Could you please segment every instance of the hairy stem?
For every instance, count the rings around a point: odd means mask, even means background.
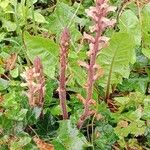
[[[66,27],[62,33],[60,41],[60,66],[59,81],[59,95],[61,110],[62,108],[63,119],[68,119],[68,115],[66,101],[66,74],[67,64],[68,52],[70,39],[70,35],[68,30]]]
[[[91,113],[93,112],[90,112],[90,108],[89,105],[90,105],[89,101],[92,100],[93,91],[93,87],[95,80],[94,82],[95,70],[94,66],[96,62],[96,59],[99,47],[99,42],[100,32],[100,28],[96,35],[95,39],[95,43],[94,46],[93,51],[90,57],[90,62],[88,71],[87,86],[87,96],[84,108],[84,112],[80,118],[80,119],[77,126],[79,127],[77,128],[81,128],[84,122],[87,118],[89,116],[89,112]]]
[[[68,117],[66,102],[66,85],[65,87],[66,81],[65,73],[66,71],[66,55],[65,53],[61,53],[60,69],[60,76],[59,83],[60,81],[59,88],[59,93],[60,103],[62,110],[63,115],[63,119],[67,119]]]

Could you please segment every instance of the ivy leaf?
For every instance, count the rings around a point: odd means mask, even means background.
[[[127,33],[115,33],[112,37],[110,41],[110,44],[108,48],[102,50],[98,58],[98,62],[104,70],[104,75],[100,80],[101,86],[110,90],[110,85],[117,84],[122,82],[122,78],[128,78],[130,73],[130,71],[129,64],[132,63],[132,65],[135,61],[135,56],[134,45],[135,47],[134,39]]]
[[[115,133],[114,134],[114,130],[112,126],[108,124],[107,125],[105,124],[101,126],[100,126],[95,129],[95,132],[98,132],[96,133],[101,135],[97,138],[96,138],[94,142],[95,142],[96,148],[102,150],[107,150],[105,149],[109,150],[113,149],[111,147],[116,141],[118,139]]]
[[[144,109],[142,118],[146,120],[150,120],[150,97],[148,97],[144,99]]]
[[[130,92],[135,91],[140,92],[144,94],[145,94],[145,93],[147,89],[147,84],[149,80],[146,76],[146,78],[144,77],[132,77],[134,78],[125,79],[122,84],[118,85],[118,87],[119,91],[124,92],[128,92],[126,91]]]
[[[123,127],[118,126],[115,128],[115,132],[121,139],[128,136],[130,134],[132,134],[136,137],[140,135],[144,134],[145,130],[146,130],[146,126],[144,122],[144,121],[139,120],[137,121],[134,122],[134,121],[130,123],[127,127],[121,128]]]
[[[27,54],[30,60],[33,61],[37,55],[38,56],[41,58],[43,66],[44,66],[44,73],[51,78],[54,78],[55,73],[55,69],[58,61],[58,50],[59,48],[57,44],[53,41],[49,39],[44,38],[39,36],[32,36],[28,34],[25,34],[25,43],[27,47]]]
[[[57,131],[58,135],[58,136],[53,142],[54,145],[56,150],[61,150],[59,149],[66,150],[83,150],[87,148],[85,147],[89,147],[89,146],[88,142],[87,142],[85,137],[81,134],[79,132],[76,127],[72,125],[70,120],[65,120],[60,122],[60,126],[58,132]]]
[[[145,133],[146,127],[146,125],[144,121],[138,120],[136,123],[135,121],[133,122],[129,125],[130,133],[135,135],[136,137]]]
[[[138,45],[142,44],[141,43],[141,33],[140,22],[134,12],[130,10],[127,10],[123,12],[120,18],[119,23],[119,27],[122,33],[123,32],[128,32],[128,33],[133,35],[135,40],[135,43]]]
[[[31,138],[27,133],[23,133],[19,135],[16,139],[11,141],[10,144],[10,149],[21,149],[25,146],[31,142]]]

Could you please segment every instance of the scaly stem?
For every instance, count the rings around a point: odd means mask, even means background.
[[[60,67],[59,82],[59,95],[61,110],[62,108],[63,119],[68,119],[68,115],[66,101],[66,73],[67,65],[68,51],[70,39],[70,35],[68,30],[66,27],[62,33],[60,41]]]
[[[60,66],[60,76],[59,83],[60,81],[59,88],[59,93],[60,103],[62,110],[63,115],[63,119],[67,119],[68,117],[67,109],[66,104],[66,85],[65,87],[66,81],[65,73],[66,71],[66,55],[64,52],[63,54],[64,50],[62,50],[61,56],[61,60],[60,63],[61,61]]]
[[[78,128],[82,128],[81,127],[89,115],[90,112],[92,115],[92,111],[91,113],[90,110],[89,104],[90,105],[89,101],[92,100],[93,91],[93,87],[95,80],[94,82],[95,70],[94,66],[96,63],[96,59],[99,48],[99,42],[100,32],[100,28],[97,33],[95,38],[95,42],[94,46],[93,51],[90,57],[90,62],[88,71],[87,86],[87,96],[84,108],[84,112],[80,118],[80,122],[79,120],[77,127],[78,125]]]

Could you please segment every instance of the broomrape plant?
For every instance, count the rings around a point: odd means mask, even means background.
[[[28,87],[27,96],[28,96],[29,104],[32,107],[38,106],[39,107],[43,107],[44,102],[45,88],[45,77],[44,79],[43,69],[40,58],[38,57],[36,57],[33,63],[33,67],[27,68],[25,72],[22,75],[22,76],[25,80],[27,82],[23,84],[23,85]]]
[[[95,103],[92,96],[93,94],[93,86],[96,80],[102,75],[102,71],[100,71],[100,67],[97,63],[96,65],[96,59],[101,49],[107,46],[109,38],[105,36],[103,36],[103,32],[104,32],[106,28],[111,27],[115,24],[115,20],[111,20],[107,18],[108,13],[112,11],[115,11],[116,8],[108,5],[107,2],[107,0],[96,0],[96,6],[94,7],[90,7],[90,9],[86,11],[87,15],[91,18],[94,23],[95,24],[91,27],[90,28],[91,33],[94,33],[94,35],[89,35],[91,34],[84,33],[84,38],[88,40],[89,42],[89,49],[90,49],[88,53],[89,61],[90,61],[88,65],[86,62],[81,62],[80,65],[86,67],[88,74],[86,88],[86,97],[87,95],[84,105],[84,111],[80,118],[78,122],[78,128],[81,128],[84,122],[87,118],[95,113],[96,112],[92,110],[91,111],[90,106]]]
[[[0,0],[1,19],[0,48],[0,149],[9,150],[27,149],[64,150],[127,150],[131,149],[138,150],[150,149],[150,64],[150,5],[149,1],[140,0],[126,0],[122,1],[118,0],[89,0],[85,1],[73,0],[34,0],[32,3],[28,0]],[[118,9],[108,4],[118,5]],[[111,16],[117,18],[112,20]]]

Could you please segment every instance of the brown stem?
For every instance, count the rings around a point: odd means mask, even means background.
[[[67,54],[63,53],[65,51],[62,51],[61,55],[60,66],[60,73],[59,84],[60,82],[59,87],[59,93],[60,103],[62,110],[63,115],[63,119],[67,119],[68,117],[67,109],[66,104],[66,85],[65,87],[66,81],[65,73],[66,71],[66,55]]]
[[[66,101],[66,74],[67,62],[68,52],[70,37],[69,32],[67,28],[66,27],[62,33],[60,43],[60,67],[59,82],[59,95],[61,110],[62,108],[63,119],[68,119],[68,115]]]

